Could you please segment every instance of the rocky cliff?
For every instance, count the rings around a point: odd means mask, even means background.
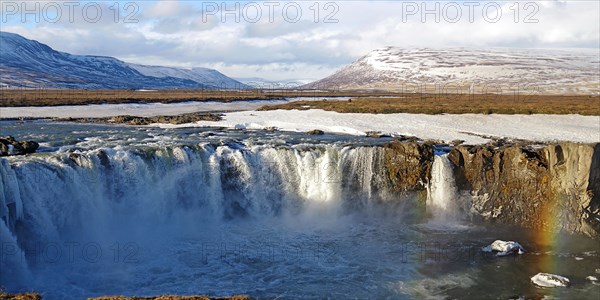
[[[522,144],[471,146],[463,145],[455,147],[449,154],[449,158],[453,164],[457,187],[461,190],[470,192],[472,196],[471,213],[489,221],[507,224],[516,224],[543,230],[553,230],[560,229],[570,232],[584,233],[591,236],[599,236],[600,188],[600,144],[591,145],[587,144],[561,143],[548,145],[528,146]]]
[[[389,177],[395,190],[399,192],[411,190],[425,190],[425,184],[428,180],[434,155],[433,147],[429,144],[425,144],[414,142],[399,142],[395,141],[385,146],[385,155],[386,165]]]
[[[240,150],[243,145],[220,145],[228,151],[215,151],[215,146],[174,148],[156,157],[156,162],[145,154],[135,160],[142,175],[149,169],[146,164],[160,162],[159,166],[172,164],[172,159],[191,157],[207,171],[212,170],[205,155],[215,155],[219,164],[217,173],[209,172],[206,178],[218,175],[219,186],[207,181],[205,186],[190,183],[190,188],[200,188],[197,192],[201,199],[212,199],[214,193],[222,195],[222,199],[240,199],[219,204],[226,216],[254,214],[261,217],[265,209],[270,213],[282,212],[281,187],[290,192],[288,199],[314,199],[322,201],[339,200],[349,207],[364,205],[363,200],[384,201],[407,199],[416,205],[407,206],[419,213],[426,211],[426,202],[433,186],[432,171],[437,152],[452,149],[444,159],[448,166],[443,174],[445,179],[451,179],[452,190],[446,201],[454,201],[465,214],[490,223],[513,224],[546,231],[561,230],[600,237],[600,144],[559,143],[542,145],[525,142],[497,142],[484,145],[458,145],[453,147],[415,140],[406,140],[352,148],[325,147],[317,149],[261,148],[257,152]],[[68,164],[76,168],[90,165],[98,172],[106,171],[103,166],[111,165],[106,154],[101,151],[87,155],[72,153],[68,155]],[[0,138],[0,155],[33,153],[38,145],[33,142],[19,142],[10,137]],[[277,188],[255,194],[247,192],[248,186],[260,186],[266,179],[254,174],[271,174],[275,169],[282,177],[269,178]],[[145,189],[156,184],[143,180],[133,182],[139,186],[125,185],[122,190]],[[331,172],[311,174],[314,165],[332,167]],[[176,173],[174,181],[186,183],[191,179],[188,173]],[[12,220],[17,219],[6,211],[0,215]],[[15,203],[14,199],[8,197],[6,207]],[[129,197],[134,201],[139,197],[135,192]],[[182,191],[178,186],[173,188],[174,194]],[[195,193],[193,197],[184,195],[182,199],[198,197]],[[130,176],[129,171],[123,170],[124,176]],[[268,164],[257,163],[265,158]],[[138,151],[130,155],[141,155]]]

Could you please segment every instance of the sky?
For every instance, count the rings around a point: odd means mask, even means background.
[[[214,68],[231,77],[240,78],[258,77],[270,80],[316,80],[324,77],[375,49],[387,46],[410,47],[465,47],[478,48],[501,47],[532,48],[583,48],[600,49],[600,1],[517,1],[228,1],[194,1],[172,0],[150,1],[13,1],[2,0],[0,4],[0,30],[17,33],[46,44],[57,50],[71,53],[112,56],[128,62],[166,66]]]

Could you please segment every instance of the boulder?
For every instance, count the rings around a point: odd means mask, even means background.
[[[366,137],[377,138],[392,137],[388,134],[384,134],[378,131],[369,131],[365,133]]]
[[[39,148],[39,144],[33,141],[17,141],[14,137],[10,136],[0,137],[0,156],[22,155],[31,153],[35,153],[38,148]]]
[[[504,256],[516,253],[519,254],[524,254],[525,252],[524,248],[518,243],[513,241],[508,241],[496,240],[491,244],[487,246],[482,248],[482,252],[495,252],[497,256]]]
[[[18,143],[24,154],[35,153],[38,148],[39,148],[39,144],[37,142],[31,141],[22,141]]]
[[[533,283],[537,286],[546,288],[559,287],[567,287],[570,285],[570,281],[568,278],[558,275],[546,273],[539,273],[531,278],[532,283]]]
[[[305,134],[310,135],[323,135],[324,133],[324,131],[316,129],[315,129],[313,130],[312,130],[305,132]]]

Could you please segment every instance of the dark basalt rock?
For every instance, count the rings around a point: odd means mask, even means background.
[[[324,131],[316,129],[314,130],[312,130],[305,132],[305,134],[310,135],[323,135],[324,133]]]
[[[14,137],[10,136],[4,136],[0,138],[0,156],[22,155],[26,154],[35,153],[38,148],[39,148],[39,144],[33,141],[17,141]]]

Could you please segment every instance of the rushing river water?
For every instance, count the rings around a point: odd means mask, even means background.
[[[508,226],[472,223],[463,195],[456,192],[446,156],[439,152],[433,167],[425,205],[414,193],[396,193],[385,179],[386,167],[380,145],[390,140],[336,135],[310,136],[294,133],[196,128],[171,129],[54,123],[46,121],[0,121],[1,134],[42,143],[37,155],[0,158],[0,224],[1,260],[0,285],[10,291],[39,291],[48,299],[74,299],[104,295],[208,294],[213,295],[247,294],[259,298],[387,298],[391,299],[432,298],[505,299],[523,297],[555,296],[573,299],[597,298],[600,288],[585,277],[600,277],[599,242],[579,236],[557,234],[552,240],[538,239],[540,233]],[[519,241],[527,251],[523,256],[499,257],[482,253],[479,249],[498,239]],[[558,273],[571,279],[571,288],[542,289],[534,286],[529,278],[539,272]]]

